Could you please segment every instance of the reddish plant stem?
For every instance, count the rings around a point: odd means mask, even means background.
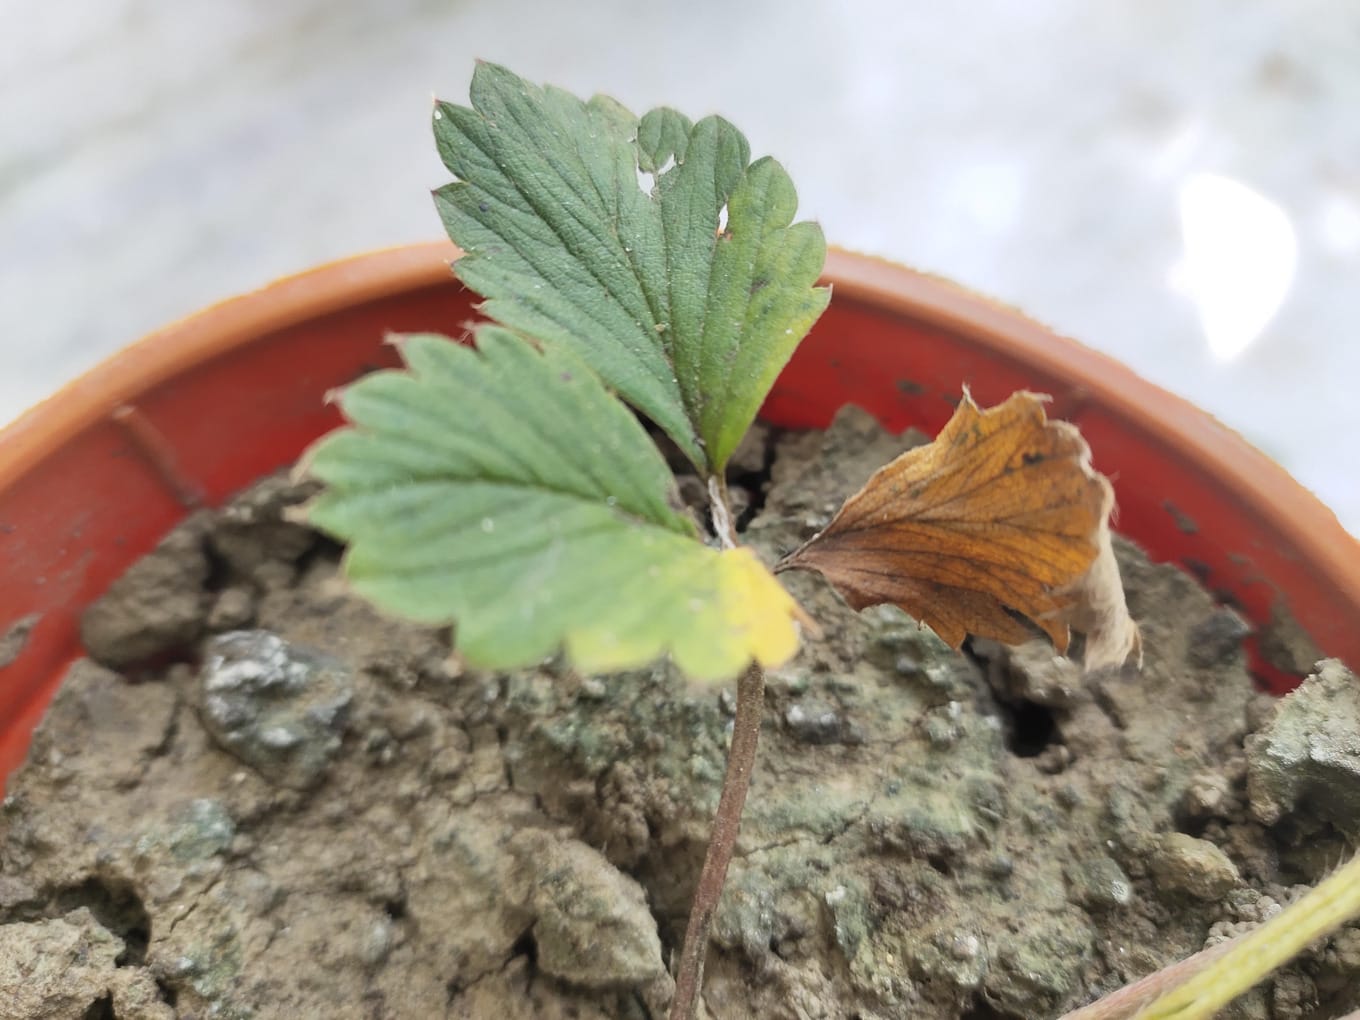
[[[765,676],[762,668],[754,662],[738,681],[734,726],[723,785],[703,866],[692,901],[690,915],[676,975],[675,991],[668,1020],[691,1020],[695,1018],[712,921],[724,886],[729,865],[734,852],[745,801],[755,762],[764,705]]]
[[[1125,1020],[1153,1002],[1162,994],[1186,981],[1224,953],[1235,943],[1235,939],[1211,947],[1145,977],[1091,1004],[1064,1015],[1060,1020]]]

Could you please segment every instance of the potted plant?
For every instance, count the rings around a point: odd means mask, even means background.
[[[471,667],[525,665],[551,651],[565,638],[570,652],[590,667],[642,667],[660,648],[671,647],[681,668],[716,677],[731,675],[752,658],[774,666],[788,659],[793,650],[795,605],[751,555],[737,548],[735,507],[724,487],[724,473],[779,367],[825,302],[825,294],[811,288],[820,268],[819,239],[808,227],[790,227],[794,202],[790,185],[770,160],[749,164],[741,136],[717,119],[694,125],[670,111],[658,111],[639,121],[605,100],[584,104],[557,92],[532,89],[501,69],[483,66],[474,87],[474,108],[436,107],[437,136],[449,167],[466,182],[440,194],[451,231],[472,254],[456,263],[464,280],[490,300],[483,310],[514,332],[482,326],[476,339],[480,354],[428,336],[406,341],[402,353],[414,375],[374,375],[348,390],[345,409],[366,431],[341,433],[318,448],[310,463],[329,488],[309,514],[327,530],[354,543],[349,573],[361,589],[404,614],[436,625],[457,619],[457,646],[466,649]],[[939,444],[905,454],[882,472],[801,550],[785,549],[788,566],[812,566],[833,579],[853,603],[899,602],[958,642],[965,630],[1017,639],[1028,635],[1004,610],[1023,612],[1061,643],[1072,606],[1061,596],[1068,587],[1112,614],[1110,666],[1122,664],[1132,636],[1123,608],[1105,523],[1110,507],[1106,486],[1086,465],[1085,445],[1072,429],[1048,424],[1033,401],[1020,396],[983,415],[966,398]],[[272,401],[274,414],[294,407],[298,416],[282,429],[270,420],[272,449],[255,450],[248,433],[222,437],[222,415],[174,418],[199,409],[182,401],[196,386],[224,385],[235,371],[257,375],[263,367],[281,390],[314,393],[371,366],[373,332],[456,322],[466,293],[432,285],[426,276],[412,302],[360,294],[358,310],[343,312],[323,297],[321,314],[301,323],[273,319],[264,327],[240,306],[218,309],[219,329],[197,334],[216,347],[268,334],[269,344],[241,346],[253,363],[222,359],[179,374],[176,365],[157,364],[152,385],[134,403],[131,385],[93,402],[68,401],[64,430],[85,432],[85,482],[158,488],[163,498],[150,502],[149,523],[134,537],[129,555],[140,552],[181,509],[215,501],[246,479],[287,461],[328,423],[301,400]],[[1057,391],[1059,415],[1079,418],[1088,434],[1099,434],[1113,415],[1128,413],[1127,394],[1113,399],[1107,365],[1074,347],[1055,343],[1038,329],[946,286],[879,265],[850,259],[859,269],[859,281],[849,280],[843,313],[850,328],[899,319],[903,303],[911,305],[918,348],[905,358],[903,349],[846,339],[854,334],[830,329],[839,307],[834,303],[807,350],[826,337],[815,380],[795,359],[765,405],[768,417],[793,425],[824,424],[847,389],[891,423],[915,410],[919,422],[937,429],[960,382],[972,382],[975,393],[1006,386],[1019,360],[1034,353],[1028,385]],[[897,499],[926,500],[941,476],[978,477],[987,460],[957,460],[959,448],[1021,426],[1015,443],[1017,462],[990,476],[989,492],[1018,486],[1001,513],[982,522],[989,528],[1008,513],[1057,515],[1052,535],[1068,535],[1077,552],[1060,570],[1031,581],[1010,569],[1002,589],[986,589],[987,578],[970,579],[971,611],[961,614],[940,595],[941,575],[915,575],[935,585],[931,601],[902,589],[868,591],[863,578],[848,578],[848,563],[863,571],[865,543],[846,542],[846,536],[869,534],[870,572],[884,567],[885,545],[900,555],[891,572],[898,577],[901,564],[932,550],[957,562],[994,563],[972,543],[953,547],[949,534],[934,533],[924,548],[882,528],[884,491],[897,490]],[[42,428],[41,414],[8,435],[14,474],[25,474],[26,488],[7,508],[10,540],[35,566],[8,639],[7,671],[16,670],[11,704],[33,720],[53,682],[53,666],[70,654],[79,600],[103,587],[116,568],[66,544],[29,549],[46,530],[34,526],[37,507],[48,514],[72,476],[67,465],[32,439]],[[550,976],[587,985],[603,971],[602,989],[638,981],[623,963],[612,959],[585,971],[568,950],[605,952],[607,946],[578,944],[582,929],[562,920],[563,904],[604,896],[598,883],[582,891],[581,850],[560,851],[543,835],[515,837],[509,852],[518,870],[505,879],[515,891],[505,925],[533,933],[539,963]],[[1238,527],[1270,530],[1293,543],[1280,557],[1287,562],[1318,536],[1298,523],[1325,521],[1325,512],[1306,501],[1295,515],[1262,510],[1256,520],[1219,528],[1204,539],[1186,523],[1199,514],[1218,515],[1244,488],[1239,464],[1227,463],[1178,491],[1174,507],[1158,505],[1134,488],[1120,498],[1130,518],[1146,522],[1145,541],[1174,548],[1190,543],[1206,556],[1204,569],[1217,584],[1258,575],[1272,551],[1251,546],[1256,562],[1242,565],[1230,544]],[[700,877],[701,899],[681,960],[674,1016],[691,1016],[710,923],[735,839],[745,785],[728,781],[720,798],[720,835]],[[665,503],[665,466],[637,424],[610,393],[611,389],[627,397],[670,438],[676,462],[689,461],[710,502],[717,551],[685,535],[684,508]],[[1188,476],[1186,465],[1212,463],[1194,430],[1186,427],[1174,449],[1159,441],[1167,422],[1147,422],[1130,418],[1124,434],[1130,467],[1143,467],[1145,479],[1171,467]],[[207,703],[224,699],[244,667],[227,636],[210,645],[200,713],[218,720],[217,739],[231,749],[235,723],[224,722],[235,708]],[[980,988],[980,1003],[989,1003],[977,936],[962,935],[945,952],[954,962],[941,962],[918,948],[913,966],[957,989]],[[750,670],[739,689],[732,751],[735,773],[747,778],[764,702],[758,670]],[[838,884],[824,895],[841,953],[853,966],[869,966],[859,952],[868,929],[857,939],[841,928],[864,927],[865,893]],[[152,631],[161,638],[125,654],[130,667],[181,639],[196,640],[202,612],[187,612],[187,632],[159,605],[139,608],[139,638]],[[1355,589],[1355,566],[1319,557],[1280,576],[1303,577],[1329,594]],[[612,567],[627,557],[627,570],[601,593],[563,581],[586,575],[560,572],[560,561],[574,557]],[[589,490],[596,508],[507,504],[504,487],[527,488],[550,492]],[[598,226],[579,207],[582,182],[600,189],[597,197],[615,214],[603,252],[617,259],[607,265],[589,239]],[[213,966],[195,958],[177,977],[210,1002],[220,992],[219,954],[206,953]],[[918,856],[949,874],[954,849],[947,835],[934,849],[912,841],[905,844],[883,848]],[[1005,322],[1016,331],[1008,353],[979,357],[973,345],[987,329]],[[1308,622],[1328,650],[1344,652],[1346,612]],[[648,284],[668,290],[669,304],[652,302],[645,311],[668,313],[650,322],[625,314],[630,296],[649,297]],[[527,887],[526,870],[547,863],[560,884],[551,903]],[[565,150],[575,150],[584,136],[597,143],[580,163],[581,178],[556,177]],[[962,339],[963,357],[935,365],[918,349]],[[228,457],[187,460],[181,450],[218,441],[233,451]],[[456,564],[469,548],[474,554],[461,586],[448,585],[443,556]],[[1237,589],[1245,609],[1263,617],[1267,595],[1244,584]],[[707,300],[719,334],[694,326],[693,300]],[[642,190],[633,191],[633,167],[654,177],[657,216]],[[1317,592],[1302,585],[1288,592],[1305,612],[1318,602]],[[584,930],[605,943],[608,924],[596,908]],[[305,301],[317,277],[286,282],[282,288]],[[649,1010],[664,1009],[667,992],[653,985],[641,999]],[[669,610],[668,593],[704,621],[698,627]],[[885,281],[907,284],[907,292],[885,300],[872,292]],[[214,546],[233,571],[251,571],[215,537]],[[1112,999],[1101,1016],[1131,1015],[1126,1000]],[[1098,363],[1080,390],[1074,383],[1082,360]],[[551,557],[521,561],[526,538]],[[1088,592],[1091,565],[1104,563],[1103,584]],[[284,728],[276,749],[287,756],[297,735]],[[389,902],[390,920],[402,921],[407,908],[403,899]],[[630,277],[643,284],[637,295],[623,294],[616,285]],[[109,458],[108,453],[134,452],[142,466],[129,473],[126,458]],[[465,533],[457,544],[445,540],[456,530],[483,536],[481,552]],[[157,392],[153,384],[178,373],[174,392]],[[518,593],[509,610],[496,603],[508,586]],[[1336,908],[1316,932],[1343,921],[1345,909]],[[627,612],[628,603],[655,605],[654,615]],[[573,531],[605,539],[592,544],[568,540]],[[1017,590],[1031,582],[1035,588],[1031,601],[1017,601]],[[902,988],[886,988],[883,1001],[905,1001]],[[1309,932],[1290,913],[1283,923],[1296,934]],[[949,722],[930,737],[950,747]],[[101,519],[84,508],[82,527],[93,529]],[[921,514],[909,512],[905,531],[920,529]],[[297,669],[325,676],[325,667],[297,662]],[[1031,568],[1044,558],[1028,546],[1024,558]],[[203,817],[222,821],[205,807],[191,824],[203,827]],[[460,484],[450,487],[450,463],[462,471]],[[273,775],[286,788],[298,777],[291,772]],[[978,594],[995,600],[984,612],[975,608]],[[1214,440],[1244,452],[1241,441],[1216,436]],[[761,928],[744,924],[733,920],[739,937]],[[597,334],[623,343],[592,347]],[[210,463],[219,474],[204,476],[194,465]],[[670,399],[665,383],[671,372],[678,399]],[[799,716],[791,707],[784,721],[795,730]],[[535,384],[529,397],[516,389],[530,379]],[[608,886],[623,904],[632,894]],[[887,975],[861,975],[869,987]],[[1039,990],[1031,1009],[1053,993]],[[270,395],[257,388],[250,399],[264,401]],[[1047,472],[1060,463],[1066,465],[1060,478]],[[450,986],[451,1001],[469,990]],[[1263,468],[1265,482],[1277,476],[1277,469]],[[722,273],[712,271],[711,263],[726,259]],[[334,716],[350,701],[333,700]],[[178,835],[160,838],[176,850]],[[964,313],[973,317],[970,326],[957,326]],[[373,290],[382,295],[388,281],[378,280]],[[485,552],[491,543],[502,547],[495,557]],[[1146,1015],[1208,1015],[1181,1011]],[[908,292],[924,287],[926,301]],[[1253,487],[1263,484],[1263,477],[1247,477]],[[1132,485],[1120,466],[1121,486]],[[1045,479],[1029,481],[1024,468]],[[734,319],[746,329],[721,325]],[[518,569],[505,570],[519,554]],[[870,831],[884,819],[869,818]],[[641,590],[628,584],[646,578]]]

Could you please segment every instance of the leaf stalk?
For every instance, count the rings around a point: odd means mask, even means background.
[[[735,848],[742,814],[754,767],[764,706],[765,673],[758,663],[752,663],[738,681],[735,716],[724,781],[702,870],[696,888],[676,975],[675,992],[668,1020],[694,1020],[711,928]]]
[[[1285,964],[1314,941],[1330,933],[1360,913],[1360,854],[1296,902],[1249,933],[1208,949],[1135,982],[1090,1005],[1064,1015],[1063,1020],[1206,1020]],[[1344,1020],[1360,1020],[1360,1013],[1353,1013]]]
[[[715,533],[723,549],[733,549],[737,547],[735,523],[730,507],[726,478],[719,474],[710,476],[708,483],[708,491],[710,499],[710,513]]]

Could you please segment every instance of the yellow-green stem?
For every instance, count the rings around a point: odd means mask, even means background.
[[[1318,939],[1360,914],[1360,854],[1309,892],[1304,897],[1239,940],[1237,944],[1188,981],[1165,994],[1134,1016],[1134,1020],[1206,1020]]]

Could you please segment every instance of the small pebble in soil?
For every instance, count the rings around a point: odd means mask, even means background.
[[[1151,863],[1153,873],[1159,887],[1166,892],[1185,893],[1204,900],[1217,900],[1240,883],[1240,876],[1234,863],[1215,844],[1181,833],[1169,833],[1162,837],[1154,851]]]
[[[63,1018],[116,1016],[122,1020],[173,1020],[174,1010],[161,1000],[150,973],[141,968],[121,967],[117,962],[126,949],[124,941],[101,925],[85,906],[60,917],[35,922],[0,925],[0,988],[5,992],[0,1007],[6,1020],[59,1020]]]
[[[224,805],[218,800],[200,798],[192,801],[179,815],[176,826],[167,841],[177,858],[184,860],[203,858],[225,853],[231,846],[236,832],[234,822]]]
[[[1080,666],[1067,656],[1057,653],[1049,642],[1036,640],[1000,653],[1008,668],[1009,693],[1012,698],[1022,699],[1046,706],[1067,705],[1082,686]]]
[[[1322,656],[1317,647],[1281,599],[1271,606],[1271,618],[1259,635],[1259,649],[1266,661],[1285,672],[1297,675],[1306,675],[1315,669]]]
[[[1193,818],[1221,817],[1233,802],[1231,794],[1231,784],[1227,776],[1217,770],[1204,770],[1193,775],[1187,788],[1182,803],[1182,807],[1186,814]]]
[[[209,537],[211,548],[237,575],[265,584],[272,580],[271,571],[277,572],[280,565],[290,565],[299,559],[316,544],[317,536],[311,529],[286,519],[285,510],[303,501],[316,487],[298,486],[284,474],[265,478],[241,495],[219,513]]]
[[[659,936],[643,890],[635,880],[619,871],[600,852],[577,840],[557,838],[542,830],[523,830],[511,840],[509,850],[516,863],[515,872],[528,893],[529,907],[537,917],[532,930],[537,952],[537,967],[546,974],[586,988],[633,987],[651,984],[665,973]]]
[[[1242,640],[1252,633],[1252,628],[1232,607],[1218,606],[1212,613],[1191,629],[1188,636],[1187,659],[1191,665],[1201,668],[1208,668],[1242,654]]]
[[[32,613],[15,622],[0,634],[0,669],[8,666],[14,662],[22,652],[32,631],[41,618],[40,614]]]
[[[208,732],[224,748],[272,782],[294,789],[306,789],[318,783],[341,744],[353,695],[352,676],[347,667],[315,651],[294,645],[267,631],[233,631],[209,640],[200,679],[199,713]]]
[[[364,934],[359,956],[367,966],[376,966],[385,960],[392,950],[394,942],[394,931],[391,922],[384,917],[372,922],[368,929]]]
[[[256,610],[255,597],[250,588],[243,586],[230,586],[219,593],[208,615],[207,624],[208,629],[214,631],[224,631],[240,629],[248,626],[253,622]]]
[[[608,689],[604,682],[597,677],[586,677],[580,682],[579,695],[583,700],[594,701],[601,701],[608,695]]]
[[[1073,889],[1079,901],[1092,908],[1103,909],[1126,906],[1132,901],[1134,884],[1117,862],[1107,856],[1097,855],[1087,860],[1075,862],[1071,865],[1069,876]]]
[[[954,746],[963,736],[964,732],[959,721],[959,702],[951,702],[946,706],[932,710],[926,714],[924,722],[927,737],[933,747],[939,750],[944,750]]]
[[[197,516],[170,533],[153,552],[136,563],[84,612],[81,622],[81,640],[92,659],[115,668],[125,667],[190,644],[201,633],[210,598],[204,589],[211,567],[205,547],[205,519]]]
[[[785,723],[795,738],[804,743],[821,745],[828,744],[854,744],[862,742],[862,736],[851,722],[845,719],[830,705],[814,701],[792,704],[784,713]]]

